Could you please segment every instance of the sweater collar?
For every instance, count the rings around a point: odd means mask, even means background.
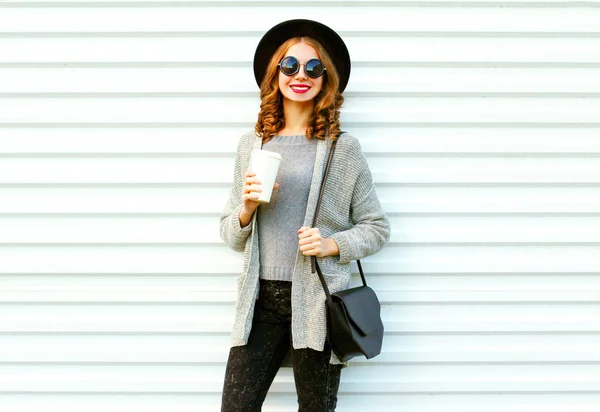
[[[316,209],[320,187],[322,183],[324,171],[326,166],[327,155],[331,146],[331,140],[327,139],[323,140],[318,139],[317,146],[316,155],[311,184],[307,204],[306,213],[303,226],[312,226],[312,222]],[[262,138],[257,136],[253,146],[254,149],[261,149]]]

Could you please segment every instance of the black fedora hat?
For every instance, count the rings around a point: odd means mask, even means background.
[[[345,44],[341,38],[334,30],[323,24],[312,20],[302,19],[295,19],[282,22],[271,28],[261,39],[256,49],[253,63],[255,78],[259,88],[265,75],[267,66],[278,47],[290,38],[303,36],[310,37],[318,41],[325,49],[333,61],[340,78],[339,89],[341,93],[344,90],[348,82],[351,68],[351,62],[348,50]]]

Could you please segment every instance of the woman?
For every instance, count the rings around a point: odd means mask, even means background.
[[[323,24],[308,20],[291,20],[279,24],[266,33],[259,44],[254,59],[254,73],[260,89],[261,105],[255,130],[242,136],[237,148],[233,188],[220,220],[220,236],[233,249],[244,253],[243,270],[237,281],[238,297],[222,399],[222,411],[260,411],[269,388],[280,366],[292,366],[300,411],[335,411],[341,369],[347,365],[337,358],[326,342],[325,296],[317,275],[311,272],[310,256],[317,256],[331,293],[350,288],[351,270],[350,261],[376,253],[389,241],[390,225],[377,197],[369,168],[359,142],[349,134],[340,132],[339,109],[343,102],[342,93],[348,81],[350,70],[350,58],[344,42],[333,30]],[[251,149],[261,148],[281,154],[282,159],[270,203],[260,205],[256,200],[262,190],[259,181],[248,167]],[[311,227],[331,141],[338,139],[324,191],[316,227]]]

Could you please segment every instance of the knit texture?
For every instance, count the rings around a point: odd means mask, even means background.
[[[282,157],[276,180],[279,184],[279,188],[273,191],[270,203],[266,204],[260,204],[257,209],[257,220],[259,244],[259,258],[260,262],[259,273],[259,278],[270,280],[292,281],[293,269],[297,253],[299,239],[297,231],[302,225],[306,211],[306,206],[309,194],[316,153],[317,143],[316,139],[309,140],[304,136],[276,136],[263,145],[263,150],[280,153]]]
[[[345,133],[339,137],[326,184],[316,226],[324,238],[330,237],[336,241],[340,250],[339,256],[329,256],[318,260],[331,293],[351,287],[351,271],[350,262],[377,253],[390,239],[390,224],[377,196],[368,164],[357,139]],[[254,212],[251,224],[244,228],[240,228],[239,215],[242,205],[241,198],[245,172],[248,168],[250,151],[261,147],[261,138],[250,132],[243,135],[238,144],[234,168],[234,182],[227,202],[220,217],[220,234],[223,241],[236,251],[244,252],[243,268],[237,280],[237,299],[235,309],[235,317],[230,343],[232,347],[247,344],[252,324],[253,311],[259,288],[259,251],[256,216]],[[295,349],[308,347],[319,351],[323,350],[326,337],[325,295],[316,273],[312,273],[310,257],[302,255],[298,246],[292,278],[292,344]],[[311,227],[331,142],[327,140],[318,140],[312,179],[303,225]],[[335,364],[343,363],[332,353],[330,363]]]

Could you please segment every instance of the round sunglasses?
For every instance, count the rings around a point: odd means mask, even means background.
[[[287,56],[282,59],[278,65],[282,73],[288,76],[291,76],[299,72],[301,64],[298,59],[292,56]],[[304,63],[304,71],[307,76],[312,78],[316,78],[320,77],[324,73],[326,69],[323,64],[319,59],[314,58]]]

